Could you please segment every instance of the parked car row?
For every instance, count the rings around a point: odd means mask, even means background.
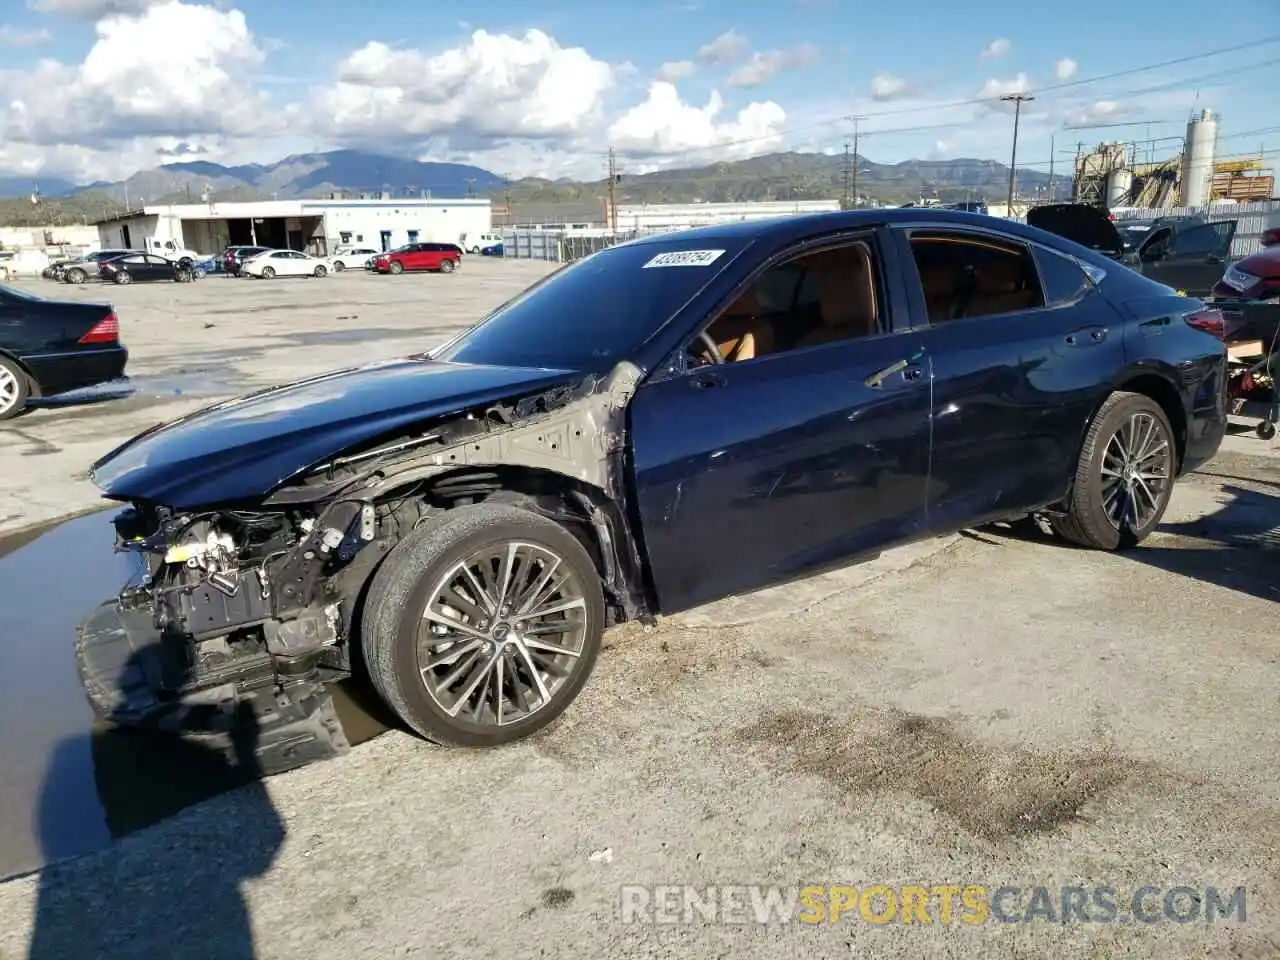
[[[43,278],[75,284],[82,284],[93,279],[122,284],[162,280],[176,282],[189,282],[204,276],[206,270],[189,256],[177,259],[137,250],[119,249],[108,249],[92,252],[81,257],[52,263],[41,272]]]

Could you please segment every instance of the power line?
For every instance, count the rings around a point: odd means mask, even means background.
[[[1056,92],[1225,55],[1280,42],[1280,34],[1231,46],[1087,78],[1061,82],[1027,91],[1038,95]],[[788,134],[839,124],[848,120],[848,115],[842,115],[795,126],[769,134],[726,141],[667,155],[672,158],[773,140]],[[908,107],[873,111],[860,116],[865,120],[891,116],[899,116],[998,103],[1001,98],[1000,94],[925,106]],[[1189,78],[1172,83],[1166,82],[1143,91],[1130,91],[1119,95],[1133,96],[1143,92],[1157,92],[1198,81]],[[867,135],[881,135],[879,131],[870,130]]]

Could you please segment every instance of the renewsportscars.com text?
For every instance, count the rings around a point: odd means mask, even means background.
[[[1124,924],[1246,922],[1246,889],[1241,885],[1233,888],[1145,885],[1127,892],[1108,885],[1047,887],[1042,885],[989,887],[981,884],[890,885],[874,884],[861,887],[825,884],[795,886],[751,885],[696,886],[673,884],[652,886],[630,885],[620,888],[620,919],[625,923],[679,924],[683,923],[770,924],[798,922],[809,925],[847,923],[943,925],[954,924],[974,926],[991,923]]]

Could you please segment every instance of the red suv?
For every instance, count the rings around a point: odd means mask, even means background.
[[[375,272],[396,274],[416,270],[428,270],[452,273],[458,266],[461,259],[461,249],[455,245],[443,243],[413,243],[378,256],[371,262]]]

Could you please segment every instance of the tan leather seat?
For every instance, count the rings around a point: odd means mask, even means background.
[[[757,317],[759,307],[754,288],[749,288],[712,323],[707,331],[726,363],[748,360],[770,353],[774,347],[774,337],[772,327]]]
[[[1029,310],[1041,305],[1038,290],[1023,288],[1024,267],[1020,260],[1010,257],[996,261],[990,261],[981,267],[978,278],[979,289],[965,315],[991,315]]]
[[[869,254],[859,246],[841,252],[843,257],[827,259],[815,268],[822,325],[804,337],[796,346],[801,348],[853,338],[873,335],[878,332],[876,298]]]

